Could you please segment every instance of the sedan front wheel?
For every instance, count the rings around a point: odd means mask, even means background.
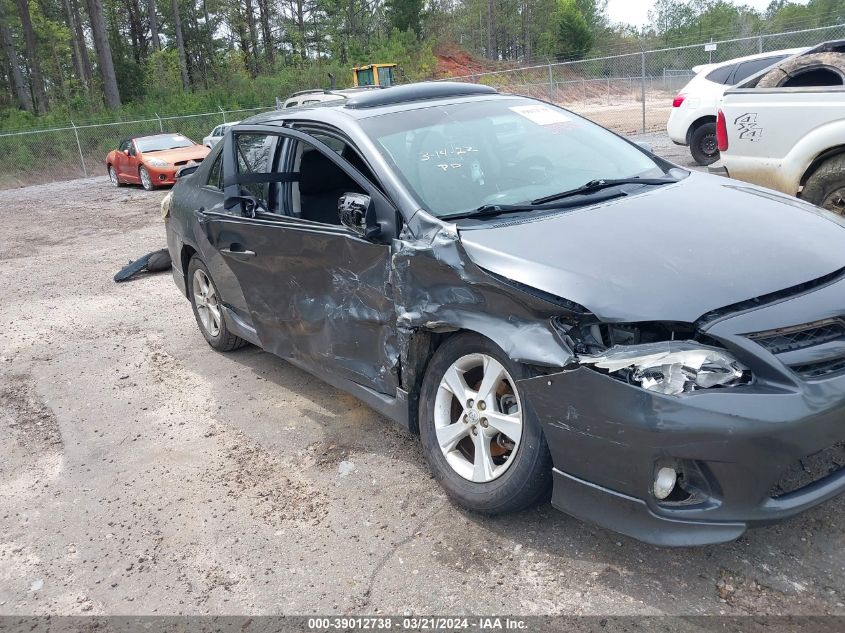
[[[546,495],[551,482],[551,458],[539,423],[525,405],[517,380],[528,377],[526,367],[512,361],[493,342],[473,334],[461,334],[446,341],[433,356],[423,382],[420,397],[420,433],[427,461],[434,476],[452,498],[468,509],[489,514],[512,512],[534,505]]]

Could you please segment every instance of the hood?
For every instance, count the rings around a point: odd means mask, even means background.
[[[799,200],[756,187],[705,174],[693,174],[680,182],[593,206],[531,220],[507,219],[460,229],[461,240],[469,257],[480,267],[501,276],[581,304],[602,320],[635,322],[652,320],[690,322],[712,310],[810,281],[845,267],[845,220]]]
[[[195,145],[190,147],[160,151],[148,152],[143,154],[143,158],[159,158],[171,164],[182,161],[203,159],[208,154],[210,150],[204,146],[200,145]]]

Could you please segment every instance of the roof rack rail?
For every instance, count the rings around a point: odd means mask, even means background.
[[[421,82],[407,85],[394,86],[387,90],[371,92],[350,98],[345,102],[345,107],[355,109],[363,109],[410,102],[443,98],[480,95],[498,94],[496,89],[484,85],[455,82]]]
[[[296,96],[300,96],[306,94],[317,94],[315,93],[326,94],[331,93],[331,90],[327,89],[318,88],[316,89],[309,89],[298,91],[290,95],[288,98],[291,98]]]

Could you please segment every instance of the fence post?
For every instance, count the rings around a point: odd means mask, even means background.
[[[758,52],[762,54],[764,52],[763,47],[764,49],[763,43],[763,39],[762,35],[758,37]]]
[[[154,113],[156,117],[158,120],[160,128],[160,132],[164,133],[163,132],[163,124],[161,119],[157,113]]]
[[[226,122],[226,114],[222,107],[218,105],[218,109],[220,110],[223,120],[224,125]],[[278,97],[277,99],[277,103],[276,106],[278,110]]]
[[[549,63],[548,66],[549,90],[549,99],[552,103],[556,103],[555,86],[554,88],[553,72],[551,63]]]
[[[646,99],[645,76],[646,69],[645,56],[645,50],[641,54],[641,88],[642,110],[642,133],[645,134],[646,130]]]
[[[85,164],[84,158],[78,133],[77,128],[72,120],[71,123],[75,136],[79,154],[80,160],[84,175],[87,179],[88,175],[87,168]]]

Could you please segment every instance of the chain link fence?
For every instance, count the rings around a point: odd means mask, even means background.
[[[447,78],[451,81],[464,81],[489,85],[504,91],[536,97],[561,105],[623,135],[634,135],[663,131],[672,108],[672,101],[679,90],[695,75],[694,68],[700,65],[725,61],[739,57],[780,50],[814,46],[828,40],[845,39],[845,23],[826,27],[654,50],[567,62],[539,64],[523,67]]]
[[[524,94],[554,102],[585,116],[623,135],[633,135],[664,131],[674,96],[694,75],[696,66],[754,54],[815,45],[828,40],[845,39],[845,23],[827,27],[610,56],[570,62],[540,64],[448,79],[487,84],[509,92]],[[84,125],[69,124],[58,128],[0,133],[0,189],[105,174],[104,160],[108,152],[117,147],[121,139],[162,132],[179,132],[199,142],[218,124],[244,118],[258,112],[273,109],[275,105],[266,107],[150,118],[119,122]]]
[[[180,133],[199,143],[219,124],[246,118],[261,111],[272,110],[275,106],[229,110],[174,116],[166,116],[108,123],[77,125],[72,122],[63,127],[28,131],[0,132],[0,189],[100,175],[106,175],[105,160],[107,153],[116,148],[121,140],[133,137],[168,132]]]

